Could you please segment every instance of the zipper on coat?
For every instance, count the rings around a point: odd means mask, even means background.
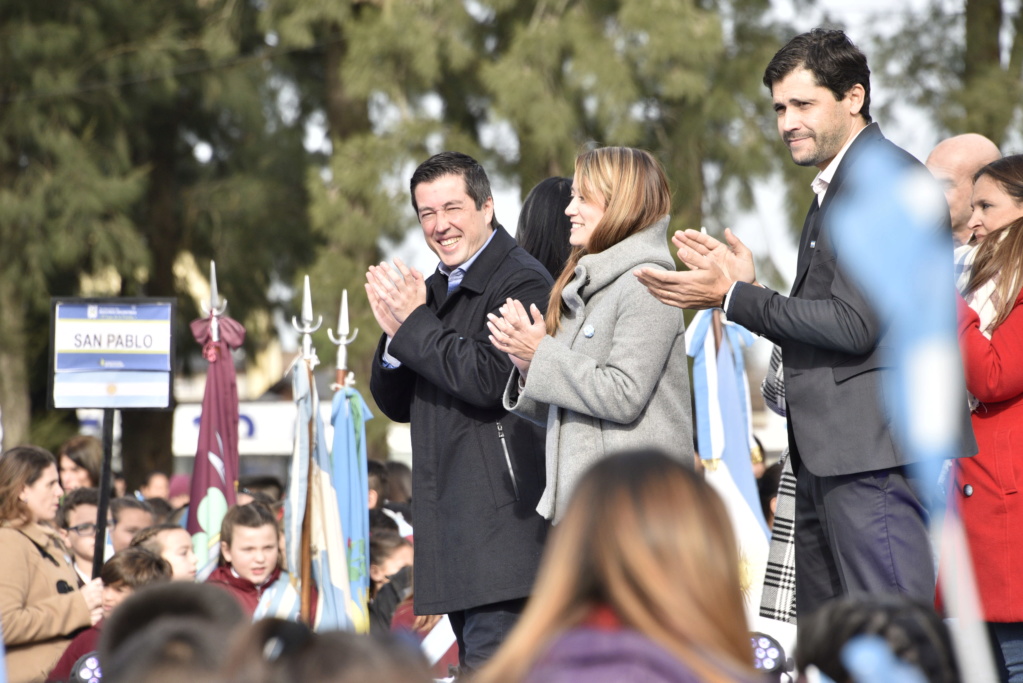
[[[498,432],[498,436],[503,450],[512,484],[516,502],[520,500],[519,491],[515,474],[503,429],[503,425],[499,422],[496,423]]]

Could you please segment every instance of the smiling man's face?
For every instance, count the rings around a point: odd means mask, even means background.
[[[464,179],[458,174],[448,174],[431,181],[418,184],[414,191],[419,219],[428,247],[435,252],[445,266],[454,268],[464,263],[481,249],[492,233],[493,199],[488,197],[481,208],[477,209],[474,202],[467,192]]]

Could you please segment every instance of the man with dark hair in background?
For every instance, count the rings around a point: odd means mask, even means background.
[[[870,73],[865,56],[842,31],[817,29],[794,38],[771,59],[762,79],[771,92],[779,132],[796,164],[819,168],[811,187],[815,194],[801,234],[795,281],[788,298],[758,284],[751,252],[727,229],[726,244],[692,230],[675,234],[680,257],[692,270],[672,274],[646,270],[637,274],[659,300],[685,308],[723,307],[729,319],[778,344],[782,348],[790,451],[796,478],[796,604],[800,619],[831,598],[853,593],[903,593],[926,602],[934,598],[935,580],[926,506],[918,483],[905,468],[912,458],[896,444],[882,388],[891,369],[885,342],[891,321],[885,320],[848,273],[834,239],[836,204],[848,213],[891,207],[893,225],[906,199],[896,194],[897,188],[862,179],[856,170],[882,163],[912,182],[919,202],[941,202],[941,194],[919,161],[886,139],[870,117]],[[950,233],[949,214],[945,207],[933,206],[934,232]],[[976,445],[967,427],[958,454],[974,455]],[[951,287],[951,263],[948,283],[934,283],[933,296],[950,296],[940,285]],[[856,206],[847,200],[855,192],[865,203]],[[968,425],[965,400],[961,422]]]
[[[437,271],[428,278],[399,262],[369,267],[366,289],[374,315],[384,332],[373,363],[371,391],[380,409],[392,420],[411,423],[413,458],[413,510],[415,521],[415,614],[448,614],[459,645],[460,664],[468,671],[479,667],[498,647],[515,622],[531,590],[546,534],[546,522],[534,511],[545,481],[543,429],[503,410],[501,397],[513,365],[488,341],[487,318],[512,298],[545,309],[552,281],[543,266],[522,249],[495,219],[493,199],[487,174],[475,160],[461,153],[445,152],[431,157],[417,168],[410,181],[412,201],[427,244],[441,259]]]

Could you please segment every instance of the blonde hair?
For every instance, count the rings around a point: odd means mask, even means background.
[[[714,491],[682,463],[658,451],[644,450],[610,456],[596,463],[581,479],[562,521],[553,529],[535,587],[525,611],[506,642],[475,680],[479,683],[521,681],[552,641],[564,632],[580,624],[598,606],[610,607],[625,627],[640,632],[675,655],[705,681],[730,681],[752,674],[750,643],[741,593],[737,547],[724,504]]]
[[[1023,207],[1020,217],[1005,226],[1001,226],[981,243],[975,257],[967,292],[971,294],[991,279],[995,281],[995,290],[993,298],[996,314],[987,331],[992,332],[1006,320],[1014,307],[1023,285]],[[999,184],[1003,191],[1010,196],[1017,205],[1023,204],[1023,155],[1012,155],[994,161],[980,169],[974,177],[974,182],[986,175]]]
[[[671,195],[666,176],[659,162],[649,152],[627,147],[606,147],[592,150],[578,156],[575,165],[575,190],[589,202],[599,197],[603,199],[605,211],[585,246],[578,246],[573,249],[565,266],[555,283],[551,292],[546,319],[548,334],[554,335],[560,327],[561,317],[565,310],[561,297],[564,287],[575,277],[575,269],[583,255],[601,252],[649,226],[671,212]]]

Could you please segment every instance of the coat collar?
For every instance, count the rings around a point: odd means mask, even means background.
[[[574,277],[563,290],[562,297],[570,309],[579,309],[596,293],[611,284],[624,274],[643,264],[656,264],[675,271],[674,263],[667,245],[667,233],[670,217],[666,215],[656,222],[601,252],[583,256],[576,267]]]
[[[873,122],[861,131],[849,147],[840,162],[830,183],[826,194],[812,222],[804,227],[804,232],[810,233],[814,230],[815,225],[820,225],[825,219],[825,215],[840,192],[842,186],[860,157],[868,148],[885,139],[877,123]],[[796,275],[791,291],[796,292],[809,269],[811,258],[800,258],[797,262],[800,267]],[[814,195],[812,202],[818,202],[818,197]],[[800,247],[801,251],[807,247],[801,243]]]
[[[885,139],[877,123],[873,122],[861,131],[852,143],[841,160],[829,185],[818,215],[818,220],[821,220],[839,191],[843,183],[849,175],[850,171],[864,151],[874,143]]]
[[[480,293],[485,291],[490,279],[504,260],[508,253],[517,246],[516,242],[500,224],[496,224],[495,233],[490,241],[478,255],[461,282],[459,289]],[[430,279],[429,289],[432,300],[446,302],[447,294],[447,279],[436,272]]]

